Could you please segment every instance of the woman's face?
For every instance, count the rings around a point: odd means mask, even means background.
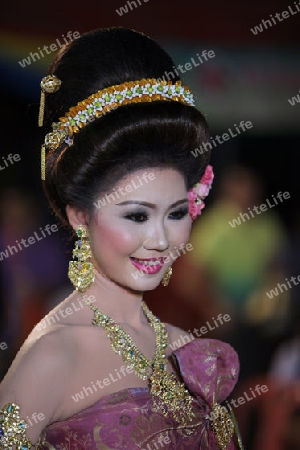
[[[188,212],[187,192],[183,176],[174,169],[148,169],[134,172],[116,185],[112,191],[98,198],[95,203],[95,211],[89,221],[88,230],[95,267],[102,275],[127,288],[137,291],[144,291],[154,289],[160,282],[168,268],[183,251],[188,242],[192,221]],[[169,257],[165,263],[165,257]]]

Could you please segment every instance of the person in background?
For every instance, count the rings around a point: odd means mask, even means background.
[[[214,201],[201,221],[197,221],[192,231],[190,240],[194,250],[185,255],[189,268],[185,281],[193,293],[194,304],[201,303],[197,293],[202,291],[203,284],[209,286],[208,290],[213,293],[215,311],[223,311],[231,316],[230,329],[220,328],[220,332],[224,332],[223,337],[237,349],[242,362],[241,379],[267,369],[273,344],[268,337],[283,333],[287,327],[289,315],[289,296],[284,294],[277,299],[270,299],[265,293],[285,277],[283,257],[287,242],[286,233],[277,212],[273,208],[257,214],[254,208],[266,202],[266,196],[261,179],[250,168],[240,165],[232,165],[222,173]],[[199,310],[203,305],[199,304]]]
[[[63,272],[67,269],[67,258],[64,246],[58,236],[58,232],[42,232],[48,222],[44,223],[33,195],[17,187],[8,187],[2,191],[0,201],[0,267],[3,283],[1,291],[4,299],[5,325],[2,329],[4,338],[7,342],[9,349],[6,356],[8,363],[10,358],[15,356],[16,351],[37,322],[42,318],[47,310],[48,297],[61,287],[66,285],[67,279]],[[59,230],[52,217],[52,222],[47,224],[56,226],[51,230]]]

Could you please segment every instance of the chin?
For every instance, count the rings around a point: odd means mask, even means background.
[[[140,275],[140,272],[135,272],[136,278],[133,275],[131,271],[124,276],[124,274],[121,280],[116,274],[117,273],[111,274],[107,271],[97,269],[97,272],[103,277],[113,283],[114,283],[124,289],[136,292],[150,291],[158,287],[162,280],[164,274],[146,274]]]
[[[162,277],[159,277],[159,278],[155,280],[153,279],[144,280],[142,279],[138,281],[137,281],[135,285],[142,291],[148,291],[153,290],[159,286],[162,280]]]
[[[140,286],[139,291],[143,292],[150,291],[154,290],[155,289],[159,286],[160,282],[160,281],[156,283],[151,282],[153,283],[146,283],[142,286]]]
[[[158,280],[150,279],[147,280],[142,278],[141,279],[134,281],[136,282],[126,284],[124,283],[119,283],[116,281],[119,285],[127,289],[131,290],[135,292],[144,292],[153,290],[158,287],[161,281],[161,278],[157,279]]]

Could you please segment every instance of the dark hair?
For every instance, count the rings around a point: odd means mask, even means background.
[[[101,194],[110,191],[118,181],[134,171],[146,168],[174,168],[183,175],[188,189],[200,180],[210,157],[210,151],[196,158],[190,152],[209,139],[207,122],[202,114],[195,108],[176,101],[156,101],[149,103],[137,103],[121,106],[102,116],[87,125],[74,136],[74,141],[71,147],[64,145],[53,151],[48,151],[46,163],[46,179],[44,187],[48,199],[54,211],[64,224],[68,225],[66,210],[67,204],[87,212],[92,212],[96,198]],[[84,34],[61,49],[47,72],[56,75],[62,82],[60,89],[55,94],[48,94],[46,98],[45,119],[48,124],[55,122],[73,106],[99,90],[128,81],[162,77],[165,71],[172,71],[174,63],[170,57],[158,44],[148,37],[131,29],[114,27],[96,30]],[[174,82],[180,79],[176,75]]]

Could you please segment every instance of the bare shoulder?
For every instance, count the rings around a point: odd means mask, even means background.
[[[169,337],[172,338],[176,339],[181,338],[179,337],[185,334],[189,334],[185,330],[181,328],[168,323],[165,323],[166,326],[169,334]]]
[[[41,335],[33,331],[29,336],[18,353],[0,386],[0,409],[9,403],[16,403],[20,408],[20,416],[24,419],[39,416],[40,420],[32,422],[27,434],[32,443],[36,443],[41,432],[46,426],[55,420],[55,414],[59,407],[65,391],[68,381],[70,375],[74,369],[76,362],[74,358],[75,353],[73,344],[70,338],[70,331],[65,327],[60,326],[52,329]]]
[[[15,373],[22,367],[31,367],[35,370],[44,370],[44,368],[51,368],[56,360],[59,360],[62,355],[66,353],[67,347],[70,351],[70,346],[72,345],[71,340],[68,336],[70,334],[68,327],[58,326],[50,329],[43,333],[37,332],[35,328],[30,334],[18,352],[7,374],[11,376]]]
[[[75,327],[68,326],[61,324],[50,327],[46,330],[41,331],[34,328],[24,343],[17,355],[13,364],[14,365],[24,364],[23,363],[26,358],[32,364],[37,364],[40,368],[42,359],[43,363],[43,367],[50,365],[52,366],[53,362],[51,359],[57,360],[61,363],[60,359],[70,363],[75,353],[76,341],[75,337],[76,333]]]
[[[168,323],[165,323],[169,336],[169,346],[173,352],[174,348],[179,348],[189,342],[192,341],[191,334],[187,331],[181,328],[175,326]]]

